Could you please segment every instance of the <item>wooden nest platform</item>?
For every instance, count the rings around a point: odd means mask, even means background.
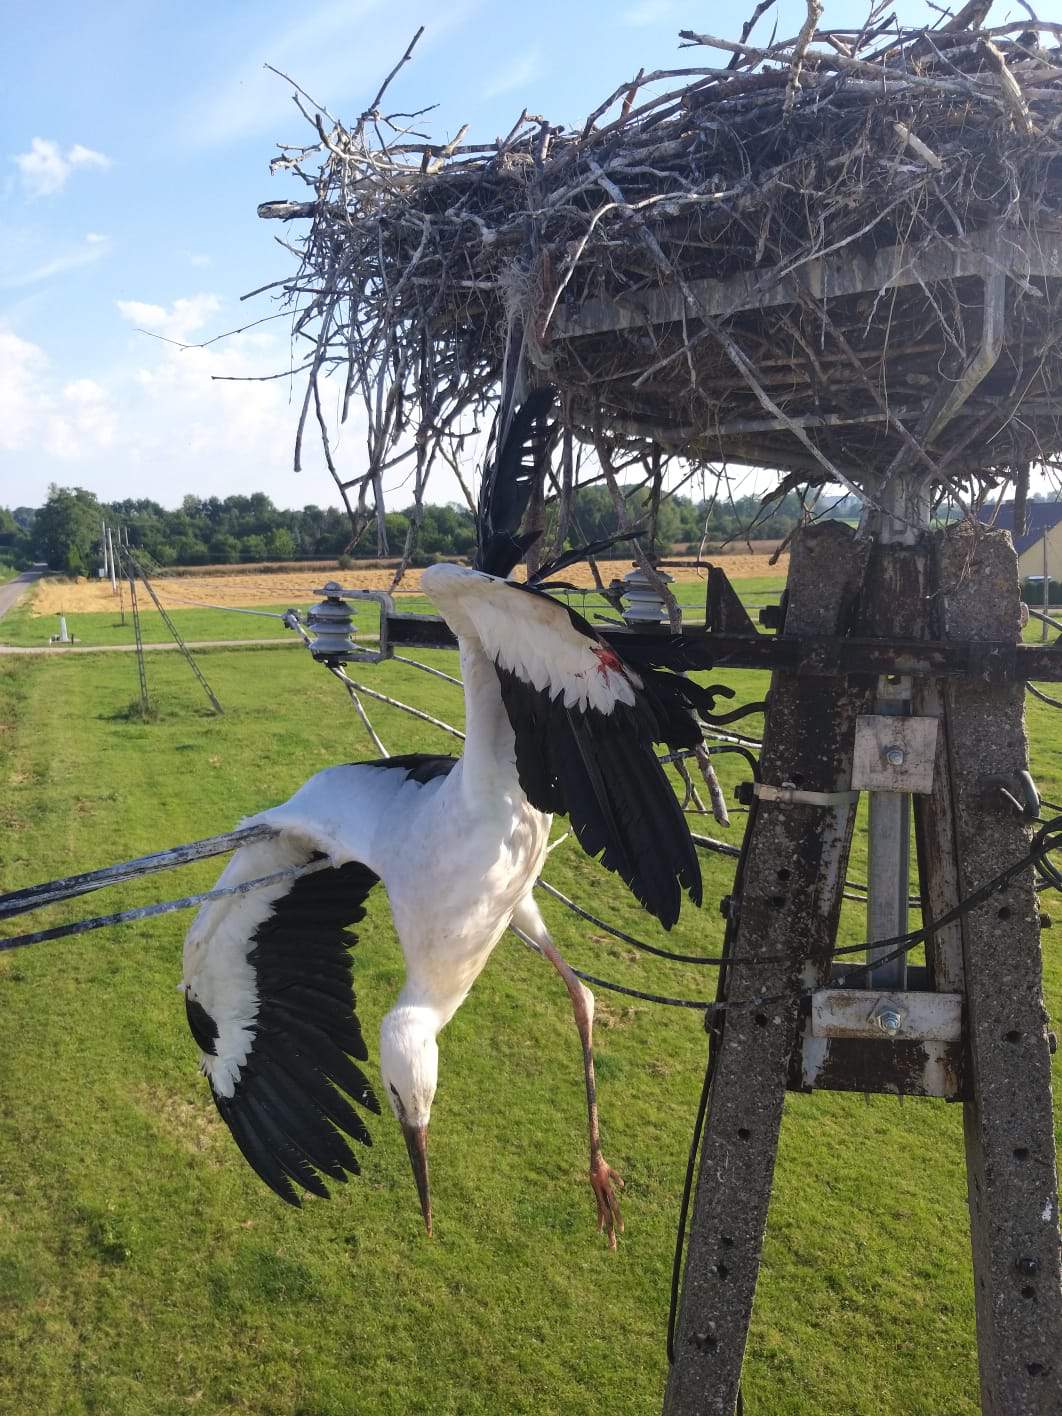
[[[737,41],[683,31],[698,66],[638,75],[603,101],[576,131],[523,113],[507,136],[490,143],[432,143],[383,115],[382,94],[352,128],[303,106],[315,140],[274,160],[313,189],[309,201],[264,203],[260,216],[311,223],[299,246],[300,268],[283,286],[308,345],[306,414],[320,410],[319,380],[337,371],[369,416],[369,469],[342,483],[365,504],[405,437],[417,450],[419,488],[436,453],[452,451],[474,415],[493,406],[519,352],[530,380],[560,387],[563,423],[576,438],[646,462],[739,463],[781,470],[783,485],[839,482],[874,497],[901,473],[965,501],[1062,454],[1062,25],[1031,20],[985,28],[987,4],[975,3],[931,29],[898,30],[893,19],[846,31],[819,28],[821,7],[813,2],[800,35],[758,48],[749,38],[763,4]]]

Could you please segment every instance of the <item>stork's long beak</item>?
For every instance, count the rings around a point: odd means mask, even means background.
[[[427,1234],[432,1236],[432,1217],[430,1197],[427,1149],[427,1127],[418,1127],[402,1122],[402,1128],[415,1180]]]

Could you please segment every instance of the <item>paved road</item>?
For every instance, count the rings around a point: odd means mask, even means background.
[[[136,644],[117,644],[94,646],[60,644],[36,647],[11,646],[0,643],[0,655],[31,655],[58,658],[70,655],[116,652],[123,653],[135,652]],[[278,648],[301,647],[302,639],[252,639],[190,642],[185,646],[191,650],[238,648]],[[172,641],[144,645],[145,652],[175,651],[180,647]]]
[[[40,578],[47,567],[42,564],[22,573],[15,579],[0,587],[0,620],[18,602],[32,584]]]

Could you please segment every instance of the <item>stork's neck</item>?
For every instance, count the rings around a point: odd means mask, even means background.
[[[466,713],[466,737],[462,770],[462,790],[467,801],[480,807],[487,802],[524,801],[517,773],[514,734],[502,701],[500,685],[495,667],[475,637],[461,635],[459,640]]]
[[[456,1012],[467,995],[468,988],[442,988],[428,984],[426,980],[417,980],[407,977],[392,1010],[392,1015],[410,1017],[426,1035],[437,1037]]]

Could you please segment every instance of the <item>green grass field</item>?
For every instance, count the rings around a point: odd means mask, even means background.
[[[247,614],[232,610],[192,609],[170,610],[171,619],[188,642],[253,639],[294,638],[279,619],[257,614]],[[47,647],[50,635],[58,631],[58,617],[33,614],[33,592],[0,620],[0,644],[22,647]],[[131,645],[134,641],[132,618],[127,607],[124,625],[119,613],[66,614],[68,630],[79,644],[88,646]],[[145,644],[171,642],[171,635],[157,610],[145,610],[140,617]],[[279,614],[288,606],[262,607]]]
[[[168,583],[159,594],[180,634],[189,642],[203,641],[294,638],[277,616],[290,607],[286,602],[253,607],[265,613],[249,613],[233,610],[173,606],[165,596],[173,590]],[[124,624],[120,612],[67,613],[68,631],[85,647],[133,643],[132,617],[126,604]],[[32,592],[0,621],[0,643],[20,647],[47,646],[50,634],[57,632],[57,617],[34,614]],[[785,584],[782,577],[756,577],[738,583],[754,621],[759,607],[776,600]],[[688,623],[704,622],[705,589],[701,582],[688,581],[675,584],[674,591]],[[144,608],[141,617],[144,643],[166,643],[172,638],[158,611]],[[594,592],[573,595],[572,606],[591,615],[598,613],[614,615],[613,609]],[[396,610],[409,613],[435,612],[425,595],[402,593],[396,596]],[[377,622],[376,607],[367,604],[359,608],[358,622],[366,633],[374,633]],[[293,606],[304,613],[312,602],[304,601]],[[140,594],[144,604],[151,604],[146,595]]]
[[[580,1060],[564,991],[549,968],[508,937],[442,1039],[441,1084],[431,1126],[436,1239],[424,1238],[401,1135],[389,1115],[376,1119],[362,1174],[327,1202],[284,1208],[246,1167],[209,1101],[177,992],[185,914],[0,956],[0,1412],[52,1416],[170,1416],[191,1411],[269,1416],[511,1416],[649,1416],[659,1410],[673,1232],[705,1047],[700,1014],[599,994],[598,1069],[606,1156],[624,1175],[627,1231],[613,1255],[595,1232],[585,1166]],[[823,1095],[790,1098],[745,1380],[749,1416],[971,1416],[978,1410],[960,1110],[940,1103]],[[126,716],[137,678],[129,657],[0,658],[0,889],[12,888],[210,834],[285,796],[320,766],[375,755],[341,689],[303,653],[246,649],[202,654],[201,664],[227,711],[217,719],[178,656],[152,656],[147,667],[160,719],[145,725]],[[717,901],[729,888],[732,862],[705,858],[705,905],[666,937],[615,882],[568,842],[552,856],[546,877],[593,910],[649,941],[713,953],[722,941]],[[652,960],[598,933],[547,899],[543,911],[572,963],[641,989],[710,998],[712,973]],[[360,1011],[370,1040],[400,981],[400,958],[382,895],[376,897],[355,955]],[[219,868],[210,861],[16,921],[27,928],[207,887]],[[460,691],[399,664],[358,668],[369,684],[459,722]],[[1045,796],[1062,800],[1062,717],[1032,703],[1034,762]],[[372,718],[390,750],[449,751],[457,745],[437,731],[382,706]],[[1057,928],[1045,935],[1049,1003],[1062,1006]],[[742,700],[763,697],[761,675],[723,674]],[[843,917],[846,941],[862,937],[861,909],[851,904]],[[728,788],[741,777],[739,759],[719,759]],[[851,873],[865,879],[863,842],[857,841]],[[3,621],[1,639],[26,622],[23,610]]]

